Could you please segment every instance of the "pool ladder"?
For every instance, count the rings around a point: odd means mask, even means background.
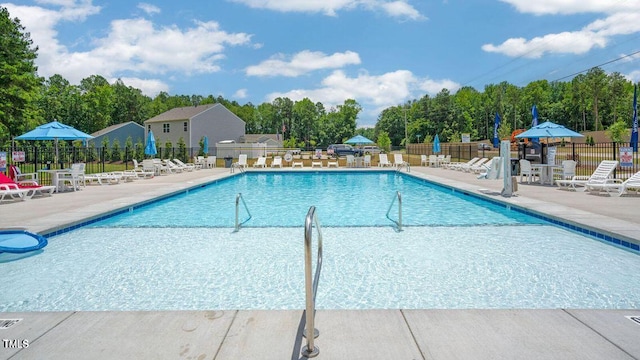
[[[316,357],[319,353],[318,347],[314,345],[314,339],[319,336],[319,331],[314,327],[315,321],[315,306],[319,277],[321,272],[322,262],[322,235],[319,222],[315,212],[315,206],[311,206],[305,220],[305,233],[304,237],[305,251],[305,280],[306,302],[305,314],[306,328],[303,333],[307,340],[307,345],[303,347],[301,352],[304,357],[311,358]],[[313,237],[312,235],[314,224],[318,234],[318,243],[317,262],[314,276],[312,281],[312,254],[311,250]]]
[[[248,222],[251,218],[252,217],[248,208],[241,193],[236,194],[235,205],[235,228],[234,232],[237,232],[244,223]],[[248,215],[248,218],[241,222],[239,220],[239,212],[240,204],[241,202],[243,206]]]
[[[394,196],[386,214],[386,217],[390,220],[397,225],[397,229],[398,231],[402,231],[402,197],[400,192],[396,190],[396,195]],[[398,219],[397,221],[391,218],[389,215],[392,209],[394,204],[397,200],[398,206]]]

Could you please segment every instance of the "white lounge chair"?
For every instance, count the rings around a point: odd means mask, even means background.
[[[311,165],[312,169],[314,167],[318,167],[322,168],[323,166],[323,165],[322,161],[318,160],[319,161],[312,160]],[[337,161],[336,162],[337,164]]]
[[[605,160],[601,162],[591,176],[575,176],[567,180],[556,180],[556,184],[559,186],[566,186],[574,190],[578,190],[578,187],[582,187],[582,191],[587,190],[587,186],[593,186],[607,183],[611,179],[611,175],[618,165],[618,161],[612,160]]]
[[[471,172],[473,167],[477,167],[480,166],[490,160],[487,158],[482,158],[472,164],[468,165],[469,164],[464,164],[460,166],[459,170],[467,172]]]
[[[493,158],[487,161],[483,162],[477,162],[479,163],[473,165],[469,168],[469,172],[472,172],[477,174],[482,172],[489,171],[487,170],[491,168],[493,162]]]
[[[248,166],[247,161],[247,154],[240,154],[238,160],[239,161],[232,165],[234,165],[234,167],[246,168]]]
[[[174,163],[185,170],[189,172],[194,170],[197,169],[195,164],[191,163],[185,163],[179,159],[175,158],[173,160]]]
[[[280,156],[275,156],[273,161],[271,165],[272,168],[277,167],[282,168],[283,166],[282,161],[282,157]]]
[[[378,166],[381,167],[391,166],[393,165],[388,159],[388,158],[387,154],[384,154],[380,153],[379,156],[379,161]]]
[[[600,184],[596,184],[586,185],[590,192],[606,192],[610,196],[620,196],[629,192],[632,188],[636,194],[640,193],[640,170],[633,175],[629,178],[623,181],[619,179],[607,179],[604,183]]]
[[[253,165],[254,168],[265,168],[266,166],[266,157],[262,156],[261,155]]]
[[[0,184],[0,202],[7,200],[12,200],[10,201],[19,200],[26,200],[30,198],[29,194],[29,190],[24,189],[20,189],[17,185],[13,184]]]
[[[481,159],[479,157],[475,157],[473,158],[467,162],[460,162],[450,163],[448,168],[450,169],[457,170],[461,170],[461,167],[464,166],[470,166],[477,162],[477,161]]]
[[[184,169],[178,166],[170,160],[168,159],[164,159],[163,161],[162,159],[163,164],[173,173],[182,173]]]
[[[393,164],[396,168],[400,168],[401,166],[405,166],[409,164],[407,162],[403,160],[403,155],[399,153],[395,153],[394,156],[394,160]]]
[[[143,165],[138,163],[137,160],[133,159],[134,167],[131,171],[136,175],[136,178],[145,178],[143,179],[153,178],[155,174],[153,167],[145,169]]]
[[[6,190],[21,190],[26,191],[24,194],[23,200],[33,197],[35,195],[44,195],[51,196],[57,187],[53,186],[43,186],[34,181],[28,182],[30,181],[24,180],[18,184],[12,179],[0,172],[0,185],[7,185],[3,188]],[[20,193],[15,191],[9,191],[5,194],[10,196],[11,198],[20,199]]]
[[[502,168],[502,157],[494,157],[488,162],[480,166],[486,170],[480,171],[477,177],[479,179],[484,179],[493,180],[498,179],[502,176],[500,175]]]

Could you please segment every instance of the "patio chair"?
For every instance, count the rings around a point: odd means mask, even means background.
[[[346,166],[349,167],[355,167],[355,159],[354,155],[346,155]]]
[[[388,158],[387,154],[383,154],[381,153],[377,156],[379,156],[379,161],[378,166],[381,167],[391,166],[393,165],[388,159]]]
[[[575,175],[575,171],[577,163],[572,160],[562,160],[562,168],[553,168],[553,174],[554,180],[556,177],[561,180],[571,179]]]
[[[594,172],[589,176],[581,176],[577,175],[572,177],[571,179],[563,180],[556,180],[556,184],[559,186],[566,186],[573,190],[578,190],[578,187],[582,187],[582,191],[586,190],[590,187],[596,186],[610,182],[612,173],[616,168],[619,162],[615,160],[605,160],[600,162],[600,163]]]
[[[428,166],[428,159],[427,155],[421,155],[421,166]]]
[[[619,179],[607,179],[604,183],[600,184],[592,184],[587,186],[590,192],[604,192],[610,196],[621,196],[629,192],[632,188],[636,194],[640,194],[640,171],[638,171],[629,178],[623,181]]]
[[[266,157],[262,156],[261,155],[253,165],[254,168],[265,168],[266,166]]]
[[[370,167],[371,165],[371,155],[366,155],[364,156],[363,165],[365,167]]]
[[[83,187],[85,184],[85,163],[74,163],[69,170],[65,172],[61,172],[57,174],[58,178],[58,186],[60,190],[66,188],[66,184],[68,184],[70,189],[76,192],[82,184]]]
[[[10,165],[9,170],[9,177],[15,181],[16,183],[27,182],[27,183],[38,182],[38,174],[36,173],[22,173],[19,167],[15,165]]]
[[[523,178],[526,177],[527,179],[527,183],[530,184],[533,177],[535,176],[540,177],[540,173],[539,170],[533,168],[530,161],[525,159],[520,159],[519,161],[520,175],[520,182],[523,183]]]
[[[438,167],[438,159],[437,155],[429,155],[429,158],[428,163],[429,167]]]
[[[441,159],[439,158],[438,160],[441,165],[448,167],[451,161],[451,155],[449,154],[445,156],[444,155]]]
[[[215,168],[216,166],[217,157],[215,156],[208,156],[206,159],[206,168]]]

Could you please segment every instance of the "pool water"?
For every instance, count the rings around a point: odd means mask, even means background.
[[[402,175],[375,173],[369,176],[332,173],[303,181],[295,175],[243,175],[123,214],[49,239],[49,246],[41,253],[15,261],[0,261],[4,277],[4,288],[0,295],[0,312],[37,311],[263,309],[304,309],[304,253],[302,225],[309,205],[317,205],[324,236],[324,261],[317,300],[319,309],[524,308],[578,308],[627,309],[640,307],[640,273],[638,255],[510,210]],[[404,216],[412,225],[397,233],[384,215],[395,191],[403,192]],[[253,216],[246,227],[235,233],[228,212],[233,213],[236,191],[244,194]],[[319,210],[335,205],[335,211]],[[312,180],[316,186],[302,185]],[[306,195],[311,201],[299,200]]]
[[[244,227],[260,227],[301,226],[310,206],[315,205],[323,226],[389,226],[393,223],[385,216],[398,190],[402,195],[403,225],[436,226],[454,226],[524,224],[542,223],[537,219],[505,208],[422,180],[385,171],[368,173],[330,172],[305,173],[297,172],[285,173],[249,173],[219,182],[215,185],[193,190],[186,194],[153,204],[107,220],[91,226],[127,227],[233,227],[235,223],[235,200],[240,192],[252,217]],[[388,215],[394,219],[398,219],[398,208],[396,202]],[[246,219],[248,215],[243,206],[240,206],[240,219]]]

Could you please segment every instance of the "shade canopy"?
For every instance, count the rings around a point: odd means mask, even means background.
[[[440,142],[438,134],[436,134],[433,143],[433,147],[432,149],[433,153],[437,153],[441,152],[441,149]]]
[[[375,143],[371,140],[361,135],[357,135],[344,142],[350,144],[362,145],[363,144],[371,144]]]
[[[517,138],[552,138],[575,137],[582,137],[585,136],[572,130],[565,128],[564,126],[547,121],[532,128],[515,136]]]
[[[145,148],[145,154],[148,155],[157,155],[156,142],[152,131],[149,131]]]
[[[74,128],[56,121],[52,121],[52,122],[38,126],[33,130],[19,136],[15,137],[15,140],[85,140],[94,138],[92,136]]]

